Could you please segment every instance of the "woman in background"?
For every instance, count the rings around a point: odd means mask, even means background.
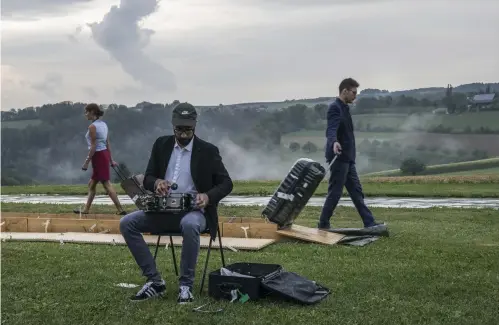
[[[89,188],[88,198],[84,210],[75,209],[74,212],[77,213],[88,214],[96,193],[97,182],[101,182],[106,191],[118,210],[117,214],[126,215],[126,213],[122,208],[116,193],[110,181],[110,166],[117,166],[116,162],[112,160],[109,140],[108,135],[108,128],[106,123],[99,119],[104,113],[96,103],[90,103],[85,108],[85,116],[88,120],[92,121],[85,136],[87,141],[89,152],[87,157],[81,169],[86,171],[91,161],[93,170],[91,178],[88,184]]]

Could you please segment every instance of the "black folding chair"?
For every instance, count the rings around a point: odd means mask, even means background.
[[[162,236],[169,236],[173,262],[175,270],[176,275],[178,278],[179,274],[176,259],[175,248],[174,250],[173,240],[172,236],[182,236],[180,230],[174,230],[176,231],[156,232],[151,235],[157,235],[158,237],[154,255],[154,259],[156,260],[158,249],[160,244],[160,240]],[[215,239],[210,237],[209,244],[205,263],[203,273],[200,290],[200,294],[202,293],[204,285],[208,264],[209,259],[212,245],[212,243]],[[222,243],[220,231],[220,227],[217,225],[217,233],[216,237],[218,237],[219,241],[220,251],[222,263],[223,267],[225,267],[225,262]],[[209,234],[210,230],[208,228],[200,234]]]

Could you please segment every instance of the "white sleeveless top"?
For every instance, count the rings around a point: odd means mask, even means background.
[[[107,149],[107,147],[106,142],[107,144],[108,129],[107,124],[103,121],[98,119],[92,123],[96,128],[96,151],[101,151]],[[91,145],[91,140],[89,135],[89,131],[87,130],[85,137],[87,141],[88,149],[90,149]]]

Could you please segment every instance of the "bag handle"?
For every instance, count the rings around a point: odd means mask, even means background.
[[[112,167],[118,176],[123,181],[124,181],[129,178],[125,177],[125,174],[118,164],[117,166],[112,166]],[[141,190],[142,194],[148,194],[133,176],[128,179],[131,179],[137,187],[138,188]]]

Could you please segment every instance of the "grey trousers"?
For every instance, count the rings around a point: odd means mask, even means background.
[[[166,231],[168,228],[168,223],[164,221],[168,216],[162,216],[146,214],[141,210],[130,213],[123,217],[120,222],[120,230],[132,255],[148,281],[160,282],[162,278],[156,267],[156,263],[148,246],[143,237],[142,233]],[[195,275],[195,270],[199,253],[200,245],[200,233],[206,229],[206,221],[204,215],[199,211],[193,211],[188,213],[181,219],[180,224],[183,240],[180,264],[180,272],[179,285],[192,288]]]

